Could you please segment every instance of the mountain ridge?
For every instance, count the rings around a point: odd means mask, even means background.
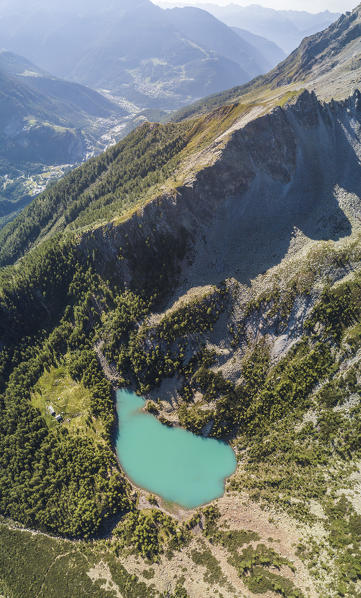
[[[143,200],[137,195],[126,204],[113,221],[110,215],[115,212],[112,204],[103,203],[102,194],[108,186],[107,179],[112,178],[112,156],[122,156],[122,150],[130,141],[122,142],[103,157],[94,159],[89,165],[99,178],[101,162],[105,169],[97,184],[99,192],[90,180],[93,190],[90,196],[87,190],[87,179],[86,166],[80,167],[58,184],[59,192],[62,186],[65,192],[75,181],[84,179],[85,188],[73,207],[72,194],[64,203],[55,186],[48,194],[50,221],[42,220],[46,238],[63,230],[68,236],[83,239],[80,243],[86,253],[95,250],[100,263],[107,264],[107,246],[113,247],[111,254],[115,261],[110,268],[117,272],[116,258],[122,247],[127,246],[126,255],[133,256],[130,265],[125,257],[122,263],[126,278],[134,267],[134,256],[149,255],[145,262],[145,269],[138,267],[138,290],[143,285],[147,288],[150,283],[140,278],[153,270],[150,266],[151,262],[159,263],[159,255],[152,257],[144,239],[153,247],[157,247],[157,234],[174,248],[179,244],[180,257],[184,260],[184,251],[191,239],[196,239],[196,231],[203,228],[202,221],[207,223],[206,228],[211,235],[214,212],[221,211],[216,221],[220,223],[223,201],[219,205],[216,198],[226,195],[238,235],[243,226],[247,229],[247,206],[252,196],[266,193],[265,207],[272,197],[282,202],[276,210],[277,203],[266,211],[263,218],[259,215],[258,227],[261,237],[267,238],[269,210],[276,222],[274,227],[277,232],[279,225],[283,232],[296,226],[302,230],[302,213],[307,211],[302,203],[294,208],[296,219],[290,227],[286,222],[293,212],[287,204],[287,197],[307,197],[313,187],[314,198],[306,205],[312,205],[320,194],[320,177],[322,159],[315,155],[307,157],[309,172],[315,169],[314,185],[307,181],[304,192],[299,191],[302,180],[302,169],[306,165],[293,141],[294,133],[290,133],[299,118],[301,127],[315,128],[319,120],[325,124],[333,120],[338,113],[348,114],[350,120],[359,118],[360,95],[358,91],[347,101],[322,105],[317,101],[315,94],[305,91],[284,108],[278,107],[265,111],[263,116],[254,119],[251,114],[238,120],[236,107],[227,109],[228,114],[221,110],[216,111],[212,118],[225,121],[225,132],[206,142],[203,150],[199,151],[199,131],[202,127],[202,122],[188,123],[178,141],[178,150],[187,157],[182,163],[182,182],[178,173],[173,175],[176,185],[166,178],[155,186],[145,187]],[[1,261],[2,265],[13,262],[22,255],[24,245],[28,251],[31,246],[41,244],[41,237],[19,237],[17,231],[24,231],[25,222],[33,220],[37,229],[36,205],[44,211],[46,195],[37,200],[11,224],[1,232]],[[132,134],[135,152],[139,143],[152,147],[154,136],[169,136],[169,125],[144,125],[140,130]],[[192,284],[196,287],[206,283],[207,276],[214,284],[219,279],[231,277],[232,272],[221,272],[218,267],[214,281],[212,270],[207,270],[208,248],[200,259],[206,260],[203,266],[194,265],[194,272],[204,272],[202,280],[195,279]],[[325,151],[328,164],[331,158],[326,148],[335,144],[336,132],[333,127],[328,135],[329,142],[312,140],[314,151]],[[350,233],[349,223],[335,205],[333,217],[340,228]],[[278,139],[271,156],[268,151],[260,152],[260,147],[267,147],[273,135],[273,128],[278,129],[277,137],[283,135],[283,140]],[[244,207],[239,209],[245,224],[237,222],[235,208],[230,208],[232,201],[238,203],[243,195]],[[166,171],[179,167],[170,153],[170,163],[164,162]],[[338,150],[336,145],[334,151],[345,154],[348,141],[344,140]],[[238,167],[234,152],[239,152],[242,157],[242,170]],[[249,249],[245,247],[234,252],[236,263],[240,252],[246,254]],[[300,175],[295,174],[296,156],[301,165]],[[333,174],[337,172],[338,159],[335,153]],[[172,223],[176,224],[175,240],[172,241]],[[169,270],[176,272],[180,265],[175,262]],[[252,138],[261,139],[265,136],[262,141],[258,141],[254,150]],[[108,190],[112,195],[119,193],[116,187]],[[252,279],[263,270],[261,265],[259,270],[251,274]],[[204,250],[201,242],[197,251],[202,256]],[[194,145],[198,149],[190,153],[187,147]],[[306,136],[307,141],[302,142],[303,150],[311,140]],[[323,181],[322,187],[331,189],[335,183],[327,186]],[[252,251],[256,253],[256,240],[252,245]],[[259,169],[257,176],[254,170],[256,163]],[[174,132],[177,140],[177,128],[173,124]],[[221,251],[216,247],[212,253],[216,254]],[[252,206],[249,223],[253,221]],[[229,121],[231,110],[236,112]],[[266,259],[262,252],[258,259]],[[232,239],[229,230],[226,237]],[[350,156],[348,167],[353,163]],[[337,134],[342,136],[342,127]],[[118,226],[124,232],[118,233]],[[12,255],[10,262],[6,256]],[[190,271],[184,278],[191,276]],[[104,241],[104,250],[100,247]],[[281,191],[283,185],[286,192]],[[250,144],[243,147],[242,143]]]
[[[198,6],[203,8],[231,27],[235,26],[245,29],[254,34],[262,36],[282,47],[283,51],[288,54],[294,50],[301,42],[303,38],[322,30],[339,17],[340,13],[326,11],[315,13],[297,10],[277,10],[273,8],[261,6],[255,3],[245,6],[230,3],[222,6],[210,3],[198,3]],[[162,6],[171,6],[165,2],[161,2]],[[179,3],[184,6],[190,4],[190,2]]]
[[[349,471],[357,456],[357,414],[348,406],[358,382],[358,338],[352,331],[361,316],[358,279],[361,199],[359,162],[360,92],[341,102],[321,103],[313,92],[306,91],[256,117],[252,110],[240,117],[239,106],[225,106],[203,118],[176,125],[146,124],[102,156],[81,167],[33,203],[33,208],[49,202],[50,221],[41,222],[45,235],[14,266],[0,269],[0,336],[8,351],[1,352],[3,400],[1,422],[13,416],[14,426],[3,426],[1,439],[8,448],[18,441],[26,421],[28,442],[22,453],[32,465],[29,480],[20,484],[16,472],[18,456],[10,449],[1,452],[5,467],[2,512],[30,526],[73,537],[94,537],[102,523],[122,511],[122,517],[108,541],[115,547],[127,571],[136,571],[125,551],[132,543],[123,526],[142,526],[144,509],[133,502],[134,491],[113,462],[109,441],[114,414],[110,382],[106,384],[99,363],[107,362],[118,374],[113,384],[134,388],[153,403],[161,421],[201,434],[206,425],[212,437],[230,440],[241,460],[223,498],[211,507],[219,518],[245,494],[250,497],[247,529],[254,529],[254,510],[265,504],[282,522],[291,521],[305,533],[313,535],[313,505],[338,507],[338,498],[329,498],[328,490],[344,489],[353,500]],[[58,380],[62,372],[91,391],[91,407],[85,413],[105,429],[101,443],[93,446],[89,430],[75,439],[71,431],[47,429],[43,389],[37,410],[23,411],[44,383],[44,367]],[[281,546],[271,558],[292,558],[292,576],[265,577],[268,590],[281,585],[290,596],[315,596],[342,580],[337,563],[323,581],[318,583],[308,559],[303,566],[294,548]],[[142,541],[154,571],[158,571],[157,557],[168,545],[163,533],[166,525],[172,539],[183,532],[194,551],[197,538],[179,530],[177,520],[157,508],[148,515],[159,530],[151,542]],[[62,462],[84,464],[80,478],[88,499],[69,512],[63,505],[79,503],[78,485],[71,466],[56,481],[56,508],[52,501],[34,502],[39,493],[55,483],[45,463],[55,463],[60,451]],[[168,148],[163,164],[163,179],[150,168],[126,205],[126,185],[135,186],[136,154],[150,164],[155,138],[161,155]],[[317,518],[317,525],[325,525],[325,549],[331,557],[353,567],[327,527],[334,520],[327,512],[326,518]],[[325,418],[337,417],[339,404],[345,411],[335,450],[333,436],[325,435]],[[208,550],[224,536],[221,522],[202,537]],[[203,576],[191,583],[179,582],[195,598]],[[177,156],[183,152],[184,180],[176,182]],[[245,584],[247,598],[255,594],[241,570],[234,584]],[[188,559],[187,543],[177,546],[177,558]],[[52,204],[64,203],[55,221],[51,221]],[[344,595],[352,597],[356,585],[352,581],[344,586]],[[316,412],[315,431],[302,422]],[[98,460],[90,473],[86,465],[92,451]],[[347,502],[348,518],[357,517],[352,502]],[[234,515],[229,518],[229,531],[239,530]],[[39,470],[43,472],[34,492],[27,493],[28,484],[34,487]],[[305,455],[323,454],[304,466]],[[330,462],[338,482],[327,479]],[[18,221],[14,229],[22,230],[32,221]],[[23,346],[19,364],[15,362],[17,346]],[[208,510],[194,513],[207,522]],[[111,482],[99,483],[101,470]],[[18,501],[13,501],[7,490],[9,484]],[[118,166],[120,179],[116,182],[113,164]],[[92,193],[80,195],[81,184]],[[122,180],[129,162],[129,180]],[[147,494],[138,490],[146,507]],[[97,182],[87,179],[90,168]],[[338,318],[339,308],[344,313],[343,324]],[[224,546],[225,558],[234,553]],[[292,537],[302,542],[301,531]],[[349,376],[343,388],[343,371]],[[168,568],[162,574],[169,584]],[[39,228],[39,214],[32,223]],[[292,474],[285,474],[291,460]],[[269,551],[271,542],[262,538]],[[169,382],[173,385],[169,404]],[[247,536],[247,550],[253,550]]]
[[[231,28],[246,41],[258,49],[262,48],[262,52],[268,56],[269,64],[269,70],[276,64],[280,63],[285,58],[285,54],[281,48],[274,43],[261,36],[253,34],[243,29],[236,27]]]
[[[352,54],[358,55],[360,39],[359,35],[360,5],[350,13],[343,15],[326,29],[303,40],[298,48],[291,53],[287,58],[265,75],[257,77],[248,83],[208,97],[199,102],[180,110],[171,117],[175,120],[189,117],[229,102],[250,102],[256,104],[279,88],[287,88],[291,92],[306,88],[315,91],[320,98],[328,101],[333,97],[337,99],[342,99],[351,94],[358,87],[357,78],[360,69],[357,62],[353,64]],[[332,43],[329,55],[321,53]],[[317,60],[325,72],[317,69]],[[306,66],[302,67],[302,60]]]
[[[91,117],[105,117],[117,113],[121,114],[121,110],[114,104],[96,92],[80,85],[60,80],[43,71],[27,60],[3,49],[0,53],[0,70],[3,80],[3,98],[6,91],[5,83],[10,87],[7,102],[11,102],[12,94],[18,90],[18,102],[14,104],[14,110],[10,105],[8,113],[2,110],[2,127],[9,123],[9,115],[11,120],[31,118],[46,120],[60,126],[79,128],[84,127],[88,124]],[[24,104],[19,104],[21,89],[24,99]]]

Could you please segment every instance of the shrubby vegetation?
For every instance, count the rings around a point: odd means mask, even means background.
[[[329,592],[337,591],[337,596],[350,596],[355,597],[359,596],[358,588],[361,577],[360,559],[361,555],[360,549],[361,541],[361,518],[345,495],[328,497],[325,502],[326,528],[329,535],[322,541],[317,543],[313,537],[299,544],[298,549],[298,556],[307,564],[315,578],[319,578],[320,566],[329,575],[333,582],[328,584]]]
[[[304,594],[294,586],[293,581],[274,572],[274,570],[280,570],[280,568],[286,566],[294,573],[296,568],[286,559],[282,557],[271,548],[267,547],[263,544],[258,544],[256,548],[248,547],[242,550],[241,554],[233,554],[229,561],[234,565],[247,587],[254,593],[261,594],[272,591],[286,598],[303,598]]]
[[[263,544],[254,544],[260,539],[258,534],[252,531],[244,530],[224,530],[219,525],[220,513],[217,507],[211,505],[201,510],[205,520],[204,534],[212,544],[222,546],[227,552],[229,556],[228,561],[236,570],[239,576],[248,588],[256,594],[263,594],[270,591],[278,593],[285,598],[303,598],[303,593],[296,588],[292,580],[281,574],[280,569],[286,567],[295,575],[296,569],[290,561],[279,554],[272,548]],[[194,562],[207,568],[205,579],[212,583],[222,584],[225,580],[217,562],[211,553],[203,548],[202,552],[196,550],[192,552],[192,558]]]
[[[191,396],[198,388],[203,394],[203,399],[208,402],[217,399],[214,408],[207,412],[199,410],[195,407],[181,406],[179,415],[184,426],[196,432],[204,425],[204,418],[213,421],[211,436],[222,438],[244,432],[249,436],[260,435],[266,429],[270,421],[276,420],[282,417],[286,409],[304,409],[307,405],[307,397],[317,382],[329,373],[333,364],[330,350],[326,345],[319,343],[312,347],[307,339],[303,339],[276,367],[270,369],[269,354],[266,346],[263,342],[255,348],[252,354],[245,358],[241,381],[237,386],[225,379],[221,372],[213,372],[202,365],[195,373],[191,372],[187,387]]]
[[[176,550],[184,546],[190,538],[188,529],[186,525],[178,526],[176,522],[172,517],[157,509],[152,509],[148,511],[142,511],[134,510],[125,517],[114,531],[114,538],[113,547],[116,554],[120,554],[124,552],[124,548],[128,547],[130,551],[139,554],[144,558],[152,562],[159,560],[159,556],[167,550]]]
[[[323,336],[330,337],[336,341],[339,341],[344,330],[354,324],[359,320],[361,315],[360,283],[358,276],[354,281],[343,283],[331,289],[325,289],[320,300],[306,324],[309,329],[313,330],[315,326],[321,324],[323,327]]]
[[[101,564],[105,565],[113,582],[122,592],[124,598],[159,598],[159,593],[128,572],[108,549],[104,543],[86,543],[82,542],[72,543],[61,539],[47,537],[41,534],[37,535],[15,529],[10,529],[0,522],[0,588],[6,597],[17,598],[68,598],[73,595],[82,598],[109,598],[109,590],[104,588],[104,580],[101,576],[102,569]],[[92,579],[89,574],[98,568],[100,572],[99,579]]]

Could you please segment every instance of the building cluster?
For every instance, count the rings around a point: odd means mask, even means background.
[[[52,405],[50,405],[47,407],[49,414],[55,418],[57,422],[61,423],[63,420],[62,416],[60,414],[56,414],[56,413]]]

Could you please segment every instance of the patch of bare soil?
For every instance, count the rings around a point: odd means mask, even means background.
[[[87,574],[93,583],[97,581],[103,582],[101,589],[111,593],[118,598],[123,598],[123,594],[121,593],[120,589],[117,584],[113,581],[112,577],[111,572],[108,565],[102,561],[101,562],[88,571]]]
[[[286,515],[264,510],[256,503],[250,501],[246,495],[243,497],[239,495],[228,493],[217,502],[222,515],[219,525],[231,529],[252,531],[260,535],[260,542],[270,546],[276,551],[293,563],[297,571],[296,576],[292,578],[296,586],[300,588],[309,598],[318,598],[308,571],[302,562],[295,554],[296,547],[303,535],[308,530],[300,528],[298,524]],[[283,576],[289,575],[282,571]]]
[[[139,557],[133,555],[119,559],[130,574],[135,574],[148,585],[154,585],[159,591],[172,593],[177,585],[177,580],[181,580],[190,598],[248,598],[256,597],[246,586],[240,578],[235,568],[229,562],[229,553],[220,545],[212,543],[203,536],[201,529],[197,526],[194,531],[191,544],[180,552],[175,552],[171,555],[163,555],[159,563],[148,565]],[[260,539],[251,543],[254,547],[261,542],[270,547],[293,564],[296,570],[294,575],[288,567],[282,567],[277,573],[292,580],[296,587],[302,590],[306,598],[320,598],[307,570],[295,553],[297,545],[308,530],[300,528],[294,521],[287,516],[263,510],[259,505],[252,502],[245,496],[227,494],[216,502],[221,514],[219,528],[227,530],[252,531],[258,534]],[[219,566],[221,572],[216,581],[209,578],[210,571],[207,566],[196,564],[192,556],[193,551],[206,553],[215,566]],[[182,520],[188,519],[192,513],[185,510],[172,513]],[[139,502],[139,508],[150,508],[145,493]],[[261,595],[265,598],[275,598],[276,594],[270,592]],[[149,569],[153,570],[151,579],[143,574]],[[170,513],[172,509],[167,509],[162,505],[162,509]]]

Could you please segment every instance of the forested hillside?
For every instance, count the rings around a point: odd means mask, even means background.
[[[129,137],[100,156],[89,161],[63,179],[56,187],[52,187],[37,199],[12,223],[0,232],[1,256],[1,264],[6,265],[12,263],[49,232],[59,232],[67,228],[72,229],[85,226],[98,221],[111,220],[113,215],[121,217],[134,208],[144,194],[155,192],[156,187],[165,181],[173,171],[176,162],[171,162],[189,141],[192,122],[181,126],[169,125],[145,124],[134,132]]]
[[[104,596],[170,598],[282,596],[286,598],[358,597],[361,579],[360,440],[361,339],[360,254],[360,91],[338,101],[323,102],[312,91],[266,83],[254,92],[199,116],[167,124],[146,123],[102,155],[87,162],[35,199],[0,235],[0,591],[8,598],[58,596]],[[130,389],[145,398],[144,409],[166,426],[175,426],[231,444],[237,459],[237,471],[226,481],[224,496],[201,508],[186,510],[140,488],[125,476],[114,449],[118,424],[115,406],[115,389]],[[338,28],[348,23],[352,38],[355,16],[339,21]],[[338,81],[330,80],[338,91],[343,75]]]

